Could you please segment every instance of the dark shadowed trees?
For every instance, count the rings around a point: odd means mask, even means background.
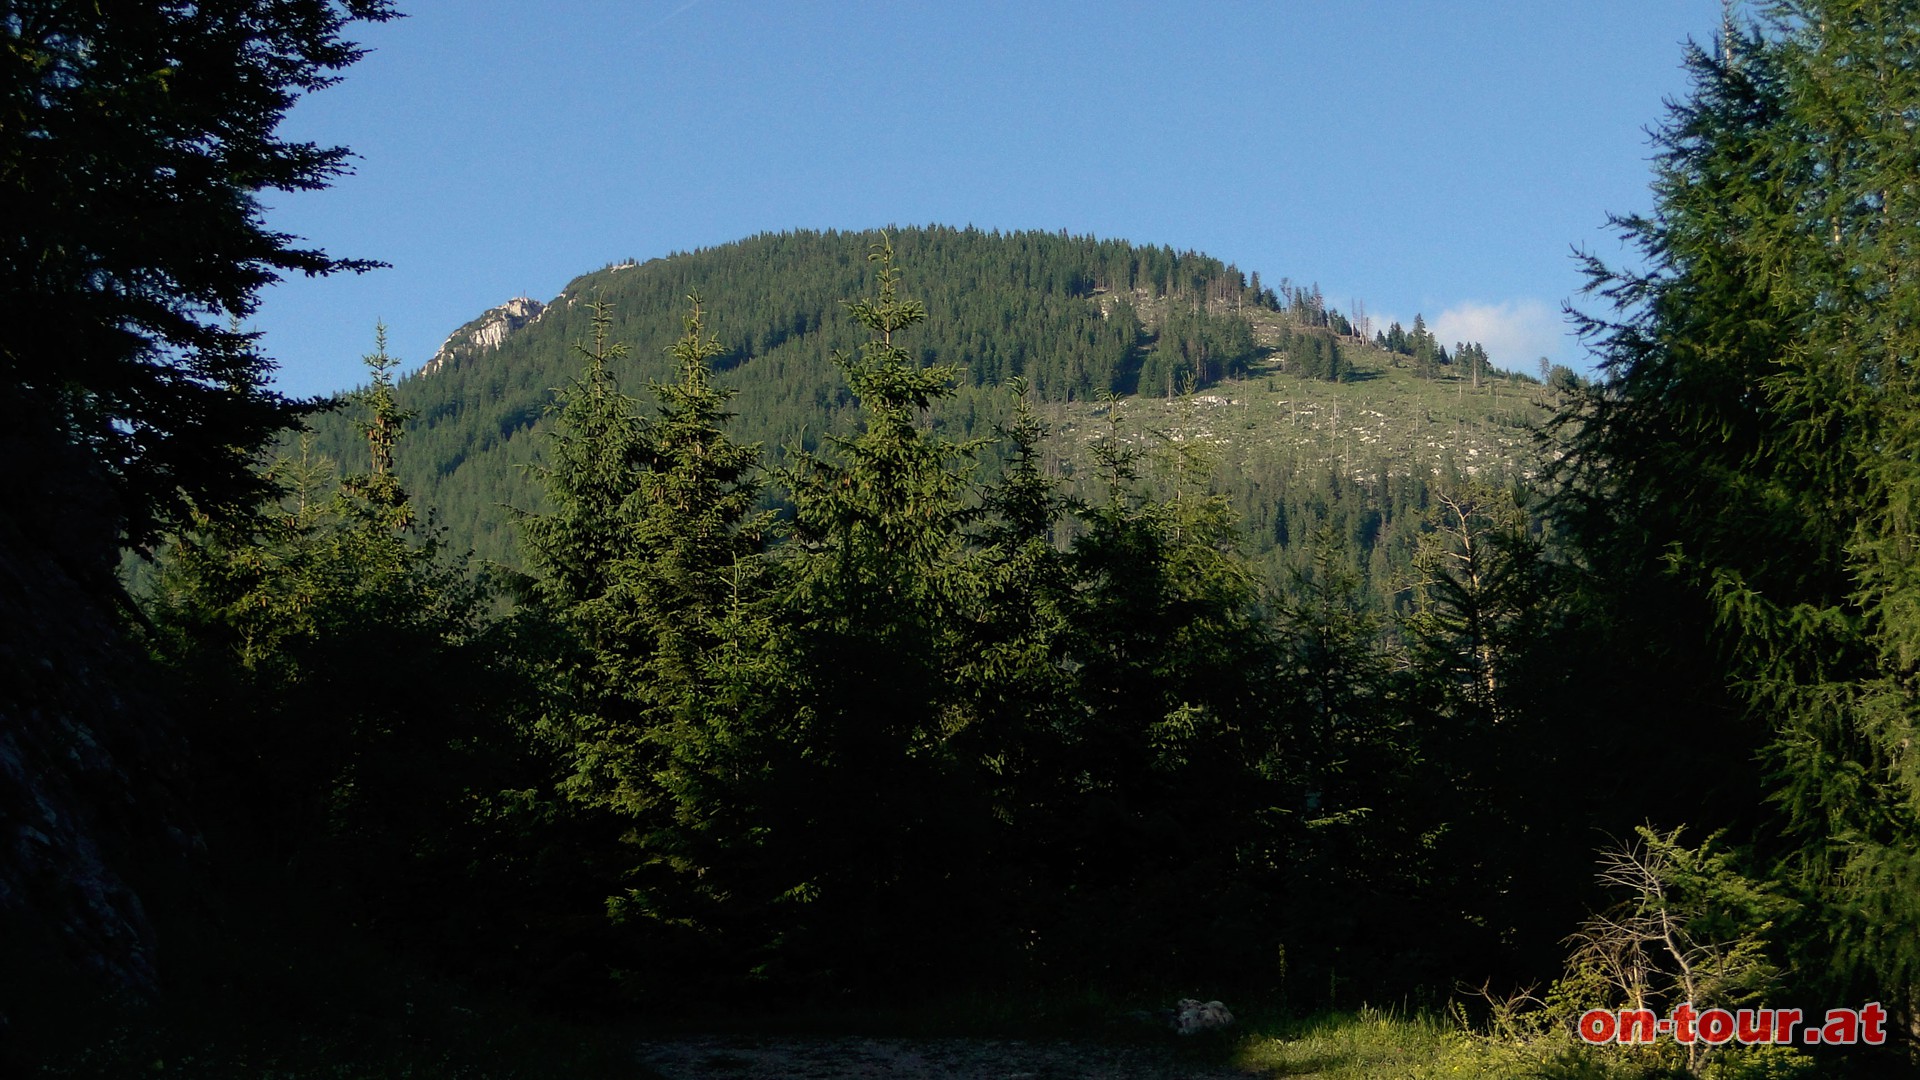
[[[7,47],[0,55],[0,201],[9,206],[12,225],[0,247],[0,389],[10,413],[50,418],[51,435],[86,454],[115,493],[113,525],[119,535],[141,544],[188,507],[251,506],[263,489],[248,454],[304,411],[266,386],[270,362],[233,322],[253,313],[261,290],[285,273],[326,274],[376,265],[327,255],[267,226],[258,193],[322,188],[345,171],[347,150],[282,140],[276,129],[297,98],[327,85],[363,51],[340,36],[351,21],[393,18],[387,0],[107,4],[10,3],[0,21]]]
[[[1818,901],[1793,936],[1800,971],[1836,992],[1881,994],[1910,1008],[1920,977],[1920,861],[1914,857],[1920,801],[1910,748],[1920,707],[1913,666],[1920,626],[1911,511],[1920,488],[1920,390],[1913,363],[1920,331],[1912,317],[1920,287],[1910,254],[1920,239],[1913,118],[1920,109],[1920,27],[1910,6],[1818,0],[1770,5],[1760,25],[1689,57],[1696,87],[1661,131],[1655,214],[1620,221],[1649,269],[1623,273],[1590,263],[1594,289],[1617,304],[1614,319],[1586,324],[1603,349],[1607,381],[1586,395],[1559,508],[1581,545],[1623,641],[1644,640],[1647,682],[1690,706],[1668,749],[1692,757],[1698,821],[1758,828],[1758,857]],[[1757,753],[1766,765],[1763,785],[1749,765]],[[1761,791],[1773,809],[1755,821]]]

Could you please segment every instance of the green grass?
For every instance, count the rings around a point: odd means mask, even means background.
[[[634,1057],[639,1041],[691,1033],[777,1039],[852,1035],[909,1040],[963,1037],[1073,1040],[1085,1044],[1154,1043],[1192,1061],[1237,1068],[1251,1076],[1324,1080],[1441,1080],[1447,1078],[1574,1080],[1660,1080],[1686,1077],[1672,1059],[1574,1046],[1569,1036],[1498,1037],[1472,1031],[1450,1017],[1369,1009],[1299,1017],[1263,1012],[1257,1003],[1241,1002],[1240,1023],[1225,1032],[1186,1039],[1123,1018],[1131,1009],[1169,1004],[1089,993],[1030,997],[986,994],[889,1007],[801,1008],[727,1016],[703,1012],[696,1031],[667,1017],[650,1023],[574,1024],[442,984],[416,982],[405,988],[407,1010],[395,1012],[391,993],[376,993],[366,1009],[269,1017],[256,1007],[219,1014],[204,1008],[146,1010],[79,1026],[44,1045],[37,1065],[17,1075],[68,1078],[188,1077],[311,1080],[418,1078],[422,1080],[644,1080],[652,1075]],[[1788,1050],[1723,1056],[1701,1080],[1808,1080],[1820,1074],[1806,1057]]]
[[[1396,1015],[1365,1009],[1355,1013],[1329,1014],[1250,1025],[1256,1029],[1244,1032],[1233,1056],[1234,1064],[1270,1077],[1314,1077],[1326,1080],[1374,1080],[1378,1078],[1527,1077],[1525,1056],[1517,1046],[1472,1035],[1450,1020],[1421,1014]]]
[[[1277,1078],[1297,1077],[1330,1080],[1438,1080],[1445,1078],[1484,1078],[1488,1080],[1661,1080],[1691,1076],[1679,1067],[1674,1045],[1668,1043],[1651,1052],[1576,1046],[1569,1034],[1553,1032],[1529,1038],[1490,1035],[1471,1031],[1453,1019],[1424,1013],[1398,1014],[1363,1008],[1357,1012],[1255,1021],[1242,1032],[1230,1060],[1256,1075]],[[1821,1073],[1805,1055],[1786,1049],[1764,1048],[1723,1054],[1708,1063],[1701,1080],[1808,1080]]]

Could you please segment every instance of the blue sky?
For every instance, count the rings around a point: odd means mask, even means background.
[[[1686,89],[1681,43],[1707,39],[1719,22],[1720,0],[1329,3],[771,3],[752,0],[401,0],[408,19],[355,31],[374,52],[291,114],[284,135],[353,148],[356,172],[325,192],[269,195],[269,224],[343,255],[392,263],[366,276],[290,281],[270,290],[255,321],[288,393],[324,394],[359,382],[377,318],[388,325],[391,352],[417,367],[455,326],[517,294],[548,300],[578,273],[774,230],[932,223],[1070,231],[1201,250],[1275,281],[1316,282],[1339,308],[1358,298],[1376,319],[1425,315],[1445,340],[1482,339],[1496,363],[1531,370],[1537,356],[1588,367],[1559,312],[1581,287],[1571,248],[1624,258],[1605,215],[1649,209],[1649,129]]]

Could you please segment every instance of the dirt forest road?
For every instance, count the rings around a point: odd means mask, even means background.
[[[817,1038],[769,1038],[720,1036],[652,1041],[641,1046],[639,1060],[666,1080],[1025,1080],[1247,1080],[1261,1073],[1242,1071],[1178,1047],[1057,1040],[1019,1040],[968,1038],[912,1039],[849,1037]]]

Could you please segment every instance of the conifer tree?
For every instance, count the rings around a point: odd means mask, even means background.
[[[1800,972],[1829,978],[1831,992],[1880,994],[1912,1011],[1920,985],[1919,788],[1910,751],[1920,707],[1911,668],[1920,634],[1911,537],[1920,411],[1911,359],[1920,343],[1911,313],[1920,284],[1910,259],[1920,215],[1909,121],[1920,101],[1920,29],[1910,5],[1808,0],[1770,5],[1760,25],[1688,56],[1696,87],[1661,132],[1654,216],[1620,221],[1651,269],[1638,275],[1590,264],[1594,289],[1620,305],[1616,320],[1586,326],[1604,345],[1606,382],[1586,394],[1561,513],[1617,596],[1614,615],[1659,643],[1654,672],[1684,656],[1698,676],[1686,696],[1707,704],[1689,726],[1708,730],[1715,711],[1740,718],[1717,762],[1707,750],[1693,768],[1740,777],[1742,759],[1763,748],[1770,773],[1764,788],[1783,817],[1761,834],[1797,883],[1818,900],[1813,923],[1798,930]],[[1751,813],[1720,805],[1718,822],[1752,824]]]
[[[458,870],[439,857],[459,858],[452,837],[468,825],[466,795],[477,774],[513,756],[500,705],[512,676],[493,651],[485,611],[489,596],[421,519],[391,469],[407,415],[396,404],[383,330],[367,362],[373,381],[352,399],[365,408],[368,471],[336,479],[332,462],[309,455],[279,459],[263,475],[283,493],[251,517],[201,515],[196,528],[170,537],[145,607],[154,630],[153,651],[179,680],[174,705],[192,743],[199,812],[233,859],[273,855],[323,867],[366,903],[451,889]]]
[[[635,400],[623,393],[611,366],[628,355],[627,345],[609,341],[612,319],[610,305],[596,301],[591,306],[592,345],[574,344],[574,352],[586,361],[584,371],[556,394],[547,465],[538,470],[551,509],[539,514],[520,512],[515,515],[529,562],[535,569],[540,598],[553,610],[569,612],[607,593],[612,570],[633,551],[630,501],[640,485],[648,454],[646,427]]]
[[[697,922],[722,933],[743,928],[763,938],[768,875],[757,872],[756,842],[780,810],[767,804],[768,774],[778,762],[784,730],[780,638],[769,610],[770,580],[760,556],[772,515],[757,511],[759,447],[734,443],[726,434],[731,392],[713,383],[710,362],[726,350],[707,330],[705,307],[692,295],[680,337],[667,350],[675,377],[650,383],[658,413],[645,419],[610,369],[628,350],[612,340],[610,306],[592,305],[592,344],[574,346],[585,368],[560,395],[544,478],[550,511],[519,516],[534,578],[527,592],[566,641],[549,673],[546,733],[568,761],[561,788],[579,818],[606,834],[592,857],[608,868],[600,887],[615,891],[607,906],[615,917],[656,933]],[[615,834],[625,843],[617,855],[609,842]]]
[[[262,447],[317,406],[276,393],[256,335],[238,325],[256,309],[263,289],[289,271],[312,276],[371,268],[372,262],[335,258],[270,225],[262,192],[322,189],[343,172],[349,151],[281,138],[280,123],[300,96],[331,83],[364,52],[344,37],[355,20],[383,21],[396,15],[386,0],[239,0],[229,3],[69,3],[64,0],[10,0],[0,18],[0,202],[7,220],[0,261],[0,476],[0,575],[11,583],[0,598],[0,653],[8,657],[0,684],[0,719],[15,765],[0,777],[0,802],[58,816],[46,849],[3,874],[19,940],[60,941],[61,968],[79,958],[116,990],[143,997],[158,990],[154,942],[117,850],[157,851],[193,824],[172,816],[160,776],[184,754],[140,691],[154,682],[126,663],[140,650],[123,631],[132,602],[120,571],[127,546],[150,553],[168,532],[197,529],[207,515],[248,518],[273,489],[256,466]],[[41,979],[14,978],[18,994],[38,994]],[[95,816],[107,804],[131,810]]]
[[[983,493],[981,525],[974,538],[979,586],[963,624],[958,677],[969,718],[955,739],[979,766],[997,818],[1009,826],[1004,840],[1029,857],[1037,858],[1058,831],[1059,795],[1075,768],[1067,749],[1076,721],[1076,685],[1068,655],[1077,582],[1067,553],[1056,544],[1055,534],[1078,503],[1061,492],[1059,482],[1044,468],[1044,443],[1051,430],[1036,410],[1029,385],[1019,378],[1010,383],[1016,411],[1000,434],[1011,447],[1011,457],[997,481]]]
[[[590,805],[615,806],[634,815],[653,802],[649,779],[657,761],[646,741],[642,706],[653,642],[636,629],[635,598],[624,575],[647,558],[635,523],[644,506],[639,494],[651,447],[636,401],[622,392],[610,365],[628,354],[625,344],[610,341],[612,316],[608,305],[596,302],[591,308],[592,344],[574,344],[585,369],[557,394],[547,464],[540,471],[550,508],[544,513],[515,513],[531,574],[529,593],[573,641],[573,654],[560,661],[550,728],[573,760],[573,775],[564,786],[569,796]]]
[[[836,356],[860,404],[863,429],[853,436],[831,436],[832,457],[805,454],[784,474],[795,501],[795,538],[805,557],[798,568],[805,591],[834,630],[859,637],[904,635],[917,645],[906,654],[923,656],[925,645],[968,588],[962,560],[955,558],[965,524],[974,516],[964,497],[968,470],[982,442],[953,443],[925,430],[927,409],[952,389],[958,371],[950,367],[923,368],[895,336],[926,319],[924,304],[899,296],[899,274],[890,244],[882,240],[869,258],[879,266],[877,298],[848,302],[849,314],[872,335],[855,356]]]
[[[340,36],[355,20],[386,21],[397,14],[386,0],[86,5],[20,0],[0,20],[0,93],[10,105],[0,133],[0,199],[12,210],[5,255],[0,257],[0,411],[46,419],[48,436],[95,467],[84,481],[110,484],[115,497],[102,528],[114,539],[145,547],[170,525],[227,507],[244,514],[266,494],[252,456],[266,441],[319,404],[288,400],[268,385],[272,364],[238,322],[257,309],[261,290],[289,272],[318,275],[370,269],[376,262],[332,258],[266,226],[259,192],[322,189],[344,172],[349,152],[279,138],[280,121],[304,93],[327,86],[365,52]],[[74,508],[9,498],[36,526]]]
[[[1256,759],[1280,812],[1268,816],[1261,840],[1277,869],[1273,885],[1289,898],[1281,933],[1292,962],[1310,971],[1325,971],[1331,981],[1344,958],[1369,956],[1368,941],[1406,917],[1407,912],[1382,906],[1391,880],[1420,880],[1426,868],[1406,834],[1419,826],[1400,806],[1379,806],[1384,797],[1402,803],[1415,760],[1410,733],[1401,725],[1379,617],[1360,601],[1360,576],[1349,567],[1340,537],[1323,526],[1310,539],[1311,563],[1296,573],[1274,616],[1276,681],[1266,707],[1278,714]]]
[[[682,336],[667,350],[679,378],[651,384],[659,408],[648,429],[646,468],[629,508],[634,547],[613,570],[616,582],[630,597],[617,638],[635,645],[642,678],[637,723],[624,737],[654,746],[658,765],[649,777],[622,777],[621,785],[646,787],[619,800],[623,806],[642,806],[656,790],[665,804],[658,815],[635,823],[645,856],[674,872],[670,880],[653,882],[668,895],[648,895],[645,881],[631,882],[627,896],[648,911],[673,910],[675,895],[693,888],[710,916],[712,897],[739,883],[738,864],[750,861],[753,815],[781,704],[772,636],[765,622],[770,579],[759,557],[773,514],[757,511],[760,447],[733,443],[725,433],[731,392],[712,383],[710,363],[725,350],[706,330],[706,314],[697,295],[690,298]]]
[[[404,425],[418,415],[416,411],[401,409],[394,398],[393,374],[400,362],[387,354],[385,324],[376,324],[376,350],[365,359],[373,378],[366,389],[350,396],[349,401],[366,407],[367,415],[358,425],[369,449],[369,472],[346,477],[344,488],[364,501],[368,509],[394,529],[405,529],[415,524],[415,514],[410,499],[394,474],[395,450],[403,434]]]
[[[1249,762],[1265,746],[1278,718],[1257,706],[1271,661],[1254,578],[1238,551],[1235,523],[1208,483],[1212,469],[1201,450],[1167,442],[1161,465],[1171,475],[1171,498],[1143,499],[1134,484],[1147,458],[1123,434],[1116,402],[1109,402],[1110,434],[1094,450],[1107,490],[1106,499],[1081,511],[1083,532],[1072,543],[1069,565],[1075,584],[1066,655],[1073,666],[1078,705],[1067,730],[1074,768],[1074,857],[1060,859],[1049,877],[1066,900],[1060,935],[1068,951],[1095,947],[1093,935],[1119,917],[1172,948],[1205,950],[1187,919],[1198,896],[1225,903],[1240,843],[1253,843],[1252,807],[1265,785]],[[1158,970],[1157,962],[1131,955],[1139,970]]]
[[[919,939],[932,929],[899,905],[924,904],[946,891],[938,882],[969,867],[959,831],[974,799],[955,764],[948,726],[959,639],[955,630],[978,590],[963,531],[976,514],[965,495],[980,441],[951,442],[926,429],[926,410],[950,391],[958,374],[952,366],[921,367],[900,336],[927,317],[923,303],[903,296],[892,246],[884,236],[868,257],[878,268],[876,297],[848,302],[847,311],[870,335],[857,354],[835,356],[860,404],[863,427],[856,435],[830,437],[831,455],[800,454],[783,474],[794,504],[793,538],[786,558],[801,627],[796,677],[805,688],[805,744],[812,763],[791,773],[808,822],[788,825],[806,834],[802,850],[790,853],[807,876],[793,886],[795,896],[820,897],[826,937],[850,949],[860,921],[870,922],[869,948],[883,949],[895,933]]]
[[[1423,655],[1425,672],[1438,678],[1452,711],[1478,724],[1498,723],[1505,706],[1502,699],[1504,646],[1525,605],[1525,576],[1532,554],[1513,495],[1479,482],[1456,489],[1435,491],[1415,564],[1420,577],[1413,587],[1417,609],[1407,621],[1410,634]]]
[[[633,519],[633,549],[616,565],[615,574],[635,595],[635,627],[626,636],[648,640],[647,697],[668,715],[682,715],[700,701],[703,661],[714,646],[713,628],[730,601],[736,584],[732,571],[758,554],[772,514],[756,512],[760,447],[733,443],[725,433],[730,392],[713,384],[709,364],[726,350],[707,333],[700,299],[694,295],[682,337],[667,350],[677,368],[678,380],[651,384],[660,412],[649,424],[645,466],[634,503],[627,508]]]

